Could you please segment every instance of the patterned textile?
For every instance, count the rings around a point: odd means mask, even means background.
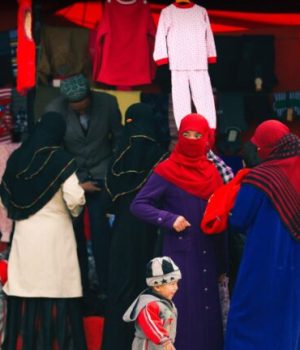
[[[12,117],[10,109],[11,103],[11,88],[6,88],[4,89],[0,89],[0,143],[7,143],[11,142],[12,138],[11,131],[12,133],[13,124]]]
[[[60,90],[63,96],[65,96],[68,100],[69,101],[74,102],[79,101],[83,99],[88,96],[89,90],[89,85],[87,79],[82,74],[78,74],[68,78],[61,81]]]
[[[216,50],[212,31],[206,9],[200,6],[194,4],[193,6],[183,8],[177,7],[172,4],[162,10],[160,16],[155,40],[154,59],[159,64],[162,60],[166,64],[169,60],[170,70],[207,70],[208,66],[208,59],[216,59]]]
[[[176,6],[176,4],[171,4],[162,10],[159,20],[155,43],[155,47],[153,57],[158,65],[168,63],[172,74],[172,96],[175,121],[178,129],[183,117],[192,112],[191,99],[192,99],[197,112],[205,117],[208,121],[211,128],[216,129],[216,115],[213,94],[210,79],[208,73],[208,62],[216,62],[216,52],[214,40],[207,12],[203,7],[194,4],[183,7]]]
[[[228,183],[234,176],[234,174],[232,170],[229,166],[227,166],[225,162],[219,157],[210,150],[207,154],[207,158],[214,163],[217,169],[221,176],[224,183]]]

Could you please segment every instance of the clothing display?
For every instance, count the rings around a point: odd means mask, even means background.
[[[155,73],[155,65],[151,56],[153,50],[155,34],[155,26],[150,9],[149,4],[139,1],[124,3],[114,0],[108,2],[107,0],[104,5],[103,16],[97,28],[92,34],[90,39],[89,50],[91,55],[93,66],[93,80],[110,85],[123,86],[131,86],[149,84],[153,80]]]
[[[239,93],[219,93],[218,96],[218,130],[219,133],[227,133],[229,130],[234,129],[241,131],[246,131],[248,126],[245,120],[245,112],[244,95]]]
[[[153,350],[159,350],[163,349],[163,345],[170,340],[171,340],[173,344],[176,336],[177,314],[177,310],[173,302],[164,298],[158,294],[149,289],[144,291],[141,295],[139,295],[126,312],[123,318],[125,322],[135,322],[135,337],[131,349],[134,350],[146,349]]]
[[[4,89],[0,89],[0,143],[10,143],[12,140],[13,123],[13,119],[11,111],[12,93],[12,89],[10,88],[2,88]]]
[[[215,65],[211,65],[209,69],[213,87],[222,92],[256,92],[255,80],[259,78],[261,82],[261,92],[270,92],[275,85],[277,81],[275,73],[275,40],[273,35],[246,35],[232,36],[220,35],[215,37],[215,41],[218,54],[218,61]]]
[[[292,117],[299,117],[300,115],[300,92],[278,92],[273,94],[273,110],[275,115],[277,119],[282,120],[282,121],[287,120],[288,112],[289,109],[293,110],[292,111]]]
[[[90,70],[89,66],[88,47],[88,37],[89,33],[87,29],[72,26],[68,27],[55,26],[45,25],[41,31],[41,51],[37,69],[39,79],[45,84],[55,78],[69,77],[70,76],[82,73],[87,74]]]
[[[36,48],[34,40],[32,36],[31,30],[32,26],[32,0],[19,0],[18,19],[18,33],[17,37],[18,41],[17,52],[17,64],[18,68],[17,81],[17,90],[20,94],[25,95],[29,90],[35,86],[36,74]]]
[[[168,6],[161,11],[156,35],[154,52],[153,57],[157,64],[164,64],[168,63],[172,74],[172,95],[175,119],[178,129],[181,119],[186,115],[192,112],[191,101],[192,99],[198,113],[206,117],[211,128],[216,129],[216,116],[213,95],[210,80],[208,73],[208,62],[216,62],[216,52],[214,40],[207,12],[204,8],[192,3],[182,5],[174,3]]]

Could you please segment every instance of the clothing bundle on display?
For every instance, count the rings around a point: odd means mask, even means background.
[[[12,141],[13,119],[11,111],[12,93],[12,89],[10,88],[3,88],[5,89],[0,89],[0,143],[9,143]]]
[[[36,74],[36,48],[34,40],[32,36],[32,0],[19,0],[18,17],[18,35],[17,58],[18,71],[17,78],[17,90],[20,94],[25,95],[29,90],[35,86]]]
[[[63,78],[83,73],[85,74],[89,72],[90,66],[88,54],[88,37],[89,33],[87,29],[78,27],[66,27],[45,25],[41,31],[41,51],[37,69],[39,78],[45,85],[50,80],[54,78]]]
[[[153,21],[149,5],[142,1],[128,2],[113,0],[105,2],[103,16],[96,30],[92,34],[90,39],[89,48],[93,65],[93,80],[102,83],[124,87],[148,84],[153,80],[155,73],[155,65],[151,56],[153,50],[155,34],[155,25]]]
[[[218,61],[216,65],[210,65],[210,73],[212,84],[218,91],[225,92],[231,91],[232,92],[250,92],[259,91],[270,92],[276,83],[275,68],[275,52],[274,37],[271,35],[243,35],[241,36],[217,36],[215,40],[218,56]],[[260,84],[256,84],[256,78],[260,78]]]
[[[280,120],[288,120],[291,118],[290,122],[294,117],[299,117],[300,115],[300,94],[299,90],[294,92],[278,92],[273,94],[273,110],[276,117]]]
[[[175,3],[168,6],[161,11],[156,35],[154,53],[154,59],[158,65],[169,63],[169,67],[172,75],[172,96],[175,121],[178,129],[181,119],[192,111],[191,99],[192,100],[197,112],[206,117],[212,130],[216,128],[216,115],[213,94],[208,71],[208,62],[214,63],[216,60],[216,52],[214,40],[207,12],[203,7],[190,3],[182,5]]]

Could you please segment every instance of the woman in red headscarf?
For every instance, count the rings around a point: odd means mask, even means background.
[[[300,283],[300,139],[291,133],[285,125],[275,120],[269,120],[258,126],[251,141],[255,144],[262,163],[251,170],[243,182],[230,218],[230,225],[239,231],[243,231],[247,236],[244,252],[230,308],[225,346],[225,350],[241,349],[246,350],[262,350],[269,349],[300,350],[300,301],[299,297]]]
[[[207,152],[210,147],[210,129],[205,118],[197,114],[191,114],[182,119],[179,131],[178,143],[170,157],[158,165],[131,205],[131,210],[136,216],[162,228],[162,254],[171,257],[180,268],[183,277],[174,301],[178,309],[178,324],[175,345],[176,350],[221,350],[223,345],[222,319],[218,291],[218,278],[225,272],[223,236],[216,237],[204,235],[200,230],[199,225],[209,197],[222,183],[222,179],[215,166],[206,156]]]

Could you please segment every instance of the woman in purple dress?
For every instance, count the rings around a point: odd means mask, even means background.
[[[158,165],[131,205],[131,209],[134,214],[145,221],[161,226],[163,235],[163,241],[162,254],[171,257],[181,269],[183,278],[179,290],[174,299],[176,305],[178,309],[178,320],[177,335],[175,346],[177,350],[221,350],[223,345],[222,318],[218,290],[218,280],[225,274],[225,245],[223,236],[207,236],[202,233],[199,226],[209,197],[222,183],[222,179],[214,164],[207,158],[206,154],[210,146],[209,141],[210,130],[206,119],[197,114],[191,114],[182,119],[179,131],[178,143],[170,157]]]

